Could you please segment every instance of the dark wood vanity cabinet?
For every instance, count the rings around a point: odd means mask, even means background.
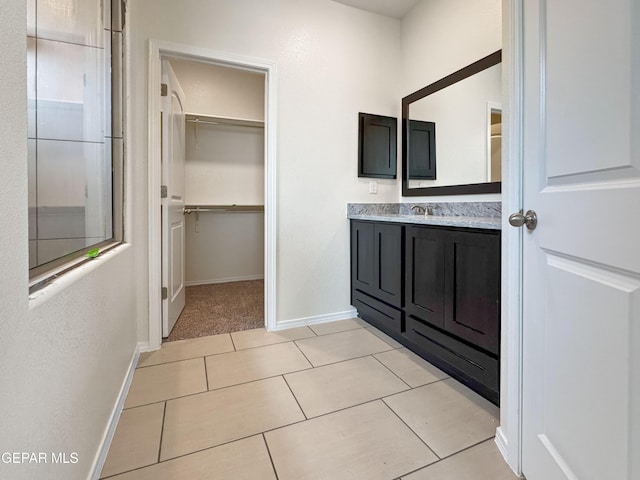
[[[493,230],[479,231],[417,226],[406,226],[405,299],[406,320],[403,335],[411,344],[416,352],[495,403],[499,403],[500,294],[500,232]]]
[[[499,354],[500,313],[499,308],[500,286],[500,234],[442,230],[432,227],[407,227],[406,229],[406,302],[405,309],[408,315],[442,329],[494,354]]]
[[[496,404],[499,400],[500,293],[500,232],[496,230],[484,230],[361,221],[351,220],[352,303],[363,319],[389,334],[414,351]]]
[[[404,226],[397,224],[351,221],[351,253],[352,303],[358,310],[362,318],[396,337],[401,334],[401,312],[403,293],[403,254]]]

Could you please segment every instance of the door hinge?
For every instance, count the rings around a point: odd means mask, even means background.
[[[161,96],[163,96],[163,97],[168,95],[168,88],[167,84],[163,83],[161,83]]]
[[[161,185],[161,198],[167,198],[168,196],[168,189],[166,185]]]
[[[168,291],[167,287],[162,287],[161,292],[161,298],[162,300],[166,300],[168,297]]]

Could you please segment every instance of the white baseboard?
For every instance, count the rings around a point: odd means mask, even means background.
[[[508,441],[501,427],[496,428],[496,433],[494,441],[503,458],[507,464],[512,470],[514,474],[521,478],[522,478],[510,463],[509,458],[509,452]]]
[[[139,353],[144,353],[153,351],[158,350],[150,347],[150,343],[147,341],[145,342],[138,342],[137,349]]]
[[[300,318],[277,322],[275,331],[298,327],[313,325],[335,321],[348,319],[357,317],[357,312],[355,308],[346,311],[314,316]]]
[[[264,274],[258,275],[252,275],[233,277],[221,278],[204,280],[188,281],[185,282],[185,286],[192,286],[212,284],[226,283],[242,281],[259,280],[264,279]]]
[[[140,344],[138,344],[134,353],[126,376],[123,383],[109,420],[108,426],[104,436],[92,469],[91,480],[98,480],[107,457],[108,452],[121,414],[125,403],[126,399],[140,355]]]
[[[508,462],[508,443],[503,431],[501,427],[496,428],[495,442],[505,461]]]

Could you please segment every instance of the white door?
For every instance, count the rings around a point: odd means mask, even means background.
[[[538,225],[534,231],[525,230],[523,245],[524,264],[523,293],[524,310],[523,407],[523,472],[529,480],[640,480],[640,34],[640,2],[633,0],[524,0],[524,208],[537,211]]]
[[[166,188],[162,201],[162,271],[163,289],[166,288],[162,304],[163,337],[167,337],[170,333],[185,305],[185,226],[184,216],[185,168],[185,133],[184,94],[168,61],[162,60],[162,82],[166,86],[166,94],[162,99],[162,172],[163,184]]]

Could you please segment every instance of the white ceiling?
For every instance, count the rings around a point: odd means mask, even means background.
[[[332,1],[367,11],[398,19],[403,18],[408,12],[412,8],[421,0],[334,0]]]

